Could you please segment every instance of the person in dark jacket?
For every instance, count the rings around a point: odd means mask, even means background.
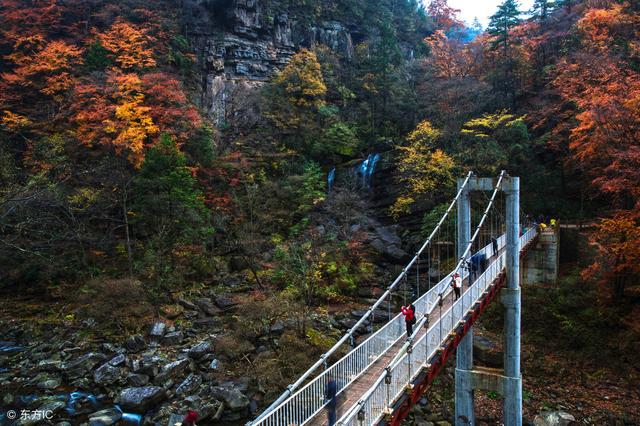
[[[328,381],[325,388],[325,398],[327,405],[328,426],[334,426],[336,422],[337,412],[337,382],[333,376],[329,376]]]
[[[405,317],[405,322],[407,334],[407,337],[411,337],[413,330],[413,326],[416,322],[415,313],[415,307],[412,303],[408,306],[402,306],[401,309],[402,312]]]

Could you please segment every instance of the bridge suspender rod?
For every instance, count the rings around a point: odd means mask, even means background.
[[[408,273],[410,268],[417,262],[419,257],[429,244],[446,219],[458,200],[473,174],[470,170],[453,200],[435,228],[413,258],[394,281],[358,322],[331,348],[321,356],[319,360],[311,367],[294,383],[289,385],[285,391],[266,409],[255,419],[246,425],[252,425],[259,421],[282,403],[321,366],[325,364],[327,359],[332,355],[346,342],[351,338],[359,327],[364,324],[372,313],[391,293]]]

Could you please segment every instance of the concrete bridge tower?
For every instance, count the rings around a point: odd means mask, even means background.
[[[522,426],[522,379],[520,371],[520,329],[521,307],[520,282],[520,240],[519,205],[520,185],[519,178],[506,176],[503,181],[501,190],[506,194],[506,255],[507,285],[501,292],[501,300],[505,310],[504,321],[504,370],[477,369],[473,365],[473,329],[470,329],[457,348],[455,379],[455,426],[475,425],[474,406],[474,390],[494,391],[502,395],[504,402],[504,424],[508,426]],[[495,179],[471,177],[458,202],[458,256],[461,257],[471,238],[470,191],[491,191],[496,185]],[[463,181],[458,179],[458,189],[463,185]]]

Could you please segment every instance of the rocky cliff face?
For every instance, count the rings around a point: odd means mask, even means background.
[[[284,66],[297,49],[322,44],[332,48],[346,58],[350,58],[353,50],[352,34],[343,23],[332,21],[321,22],[316,26],[306,23],[300,17],[292,16],[275,1],[261,0],[183,0],[183,14],[185,31],[196,47],[202,78],[202,105],[215,123],[219,125],[232,120],[236,121],[251,120],[253,107],[246,100],[252,91],[263,83],[277,70]]]

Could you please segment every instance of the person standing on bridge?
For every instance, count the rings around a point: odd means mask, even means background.
[[[462,279],[459,273],[456,272],[453,276],[452,279],[451,285],[453,288],[455,296],[455,300],[457,300],[460,298],[462,283]]]
[[[330,373],[326,386],[325,391],[325,399],[327,406],[328,426],[334,426],[336,422],[337,412],[337,383],[332,373]]]
[[[410,338],[413,332],[413,326],[416,322],[415,311],[415,307],[412,303],[408,306],[402,306],[401,309],[402,312],[405,317],[405,323],[406,327],[407,337]]]

